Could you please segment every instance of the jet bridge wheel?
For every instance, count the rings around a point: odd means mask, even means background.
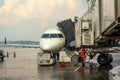
[[[112,55],[110,54],[102,54],[98,56],[97,60],[100,65],[106,65],[111,63],[113,59]]]
[[[107,56],[102,54],[103,55],[99,55],[97,59],[97,60],[100,65],[104,65],[108,63],[108,61]]]
[[[108,64],[110,64],[113,60],[113,58],[111,54],[107,54],[108,60]]]

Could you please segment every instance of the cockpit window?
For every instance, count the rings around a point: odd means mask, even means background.
[[[61,34],[43,34],[41,38],[63,38],[63,35]]]
[[[43,33],[42,38],[49,38],[49,34],[44,34]]]
[[[58,38],[58,35],[56,34],[50,34],[50,38]]]
[[[62,34],[58,34],[59,38],[63,38],[63,35]]]

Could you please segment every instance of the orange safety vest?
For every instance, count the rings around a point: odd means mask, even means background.
[[[80,57],[85,57],[85,49],[83,47],[80,51],[79,49],[79,53]]]
[[[80,51],[79,49],[79,55],[81,59],[82,62],[84,62],[85,56],[85,49],[83,47]]]

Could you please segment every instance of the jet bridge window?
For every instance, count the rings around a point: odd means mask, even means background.
[[[49,34],[44,34],[43,33],[42,38],[49,38]]]

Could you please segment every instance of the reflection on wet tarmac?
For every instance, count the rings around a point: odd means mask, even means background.
[[[108,80],[108,71],[112,69],[114,67],[118,65],[120,65],[120,61],[119,63],[118,61],[120,57],[120,56],[118,57],[119,54],[114,54],[113,57],[115,59],[111,65],[101,66],[100,67],[97,63],[91,62],[91,64],[87,63],[84,65],[86,65],[85,67],[73,66],[69,63],[65,63],[65,67],[60,67],[60,63],[58,63],[54,66],[38,66],[37,63],[37,53],[41,50],[37,49],[31,49],[22,48],[24,49],[14,48],[11,49],[7,48],[9,49],[4,49],[5,53],[9,52],[9,58],[6,57],[4,62],[1,62],[0,60],[0,80]],[[14,51],[16,52],[16,58],[13,57]]]
[[[108,66],[104,66],[104,68],[100,69],[102,68],[95,68],[81,67],[77,70],[79,71],[70,71],[72,70],[68,71],[64,69],[62,72],[62,70],[57,72],[53,75],[52,74],[52,79],[50,80],[108,80],[108,71],[112,68],[107,68],[112,66],[110,65],[106,65]]]
[[[39,79],[48,80],[108,80],[108,71],[113,68],[112,67],[111,65],[96,67],[97,68],[93,67],[95,68],[90,68],[90,66],[82,67],[81,67],[76,71],[72,71],[76,68],[73,68],[70,64],[67,64],[67,67],[70,69],[65,68],[61,68],[58,66],[60,64],[57,64],[57,66],[54,66],[54,68],[52,67],[48,67],[44,66],[43,68],[41,67],[38,68],[39,78]],[[71,68],[69,67],[71,66]],[[56,69],[57,68],[59,69]]]

